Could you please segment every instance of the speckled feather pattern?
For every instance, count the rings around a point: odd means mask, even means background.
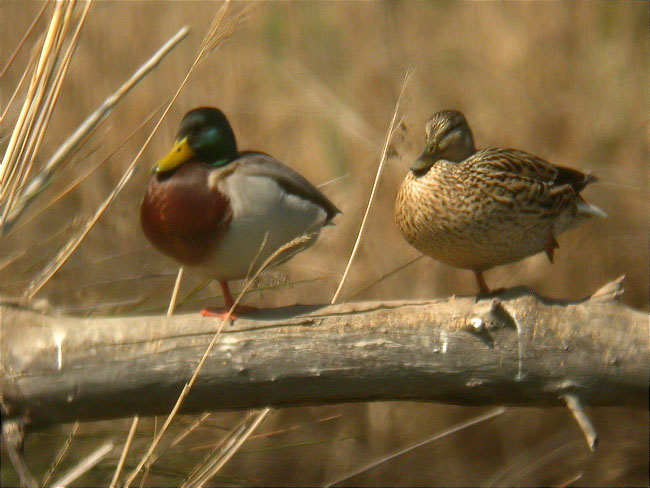
[[[401,187],[396,200],[395,219],[399,229],[411,245],[437,260],[456,267],[479,271],[516,261],[544,250],[550,239],[586,220],[589,216],[579,211],[577,204],[581,199],[578,192],[594,178],[572,170],[556,167],[545,161],[522,151],[500,148],[489,148],[477,152],[461,162],[438,161],[424,174],[409,172]]]

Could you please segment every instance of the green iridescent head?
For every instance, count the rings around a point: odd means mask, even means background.
[[[200,107],[186,113],[179,127],[174,145],[171,151],[157,163],[154,169],[154,173],[162,173],[171,171],[186,162],[194,160],[217,166],[224,166],[236,158],[238,154],[235,137],[231,127],[225,115],[219,109],[208,107]]]

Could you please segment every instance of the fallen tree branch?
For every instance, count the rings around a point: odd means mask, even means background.
[[[478,301],[473,297],[449,298],[430,301],[370,302],[325,306],[294,306],[262,311],[247,318],[240,318],[222,334],[183,405],[182,412],[192,412],[380,400],[419,400],[471,405],[563,406],[567,394],[586,405],[621,405],[648,408],[648,314],[628,308],[617,301],[621,280],[603,287],[590,298],[576,303],[545,299],[523,288],[511,289],[497,297]],[[195,314],[171,317],[78,318],[43,314],[2,304],[2,399],[10,420],[20,418],[32,427],[46,424],[141,415],[165,414],[170,410],[218,326],[218,321]]]

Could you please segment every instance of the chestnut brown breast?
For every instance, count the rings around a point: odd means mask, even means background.
[[[217,246],[220,237],[227,229],[232,219],[232,214],[228,198],[220,192],[215,185],[209,186],[208,174],[215,169],[199,163],[191,162],[182,165],[170,175],[153,175],[141,205],[140,212],[141,223],[145,236],[160,251],[183,264],[193,266],[201,264]]]

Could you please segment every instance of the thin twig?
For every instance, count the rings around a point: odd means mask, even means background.
[[[256,416],[248,428],[243,432],[235,437],[235,442],[230,446],[228,446],[220,456],[216,458],[214,463],[210,469],[202,476],[189,484],[199,488],[203,487],[234,455],[255,430],[264,420],[270,412],[272,410],[267,407],[260,411]]]
[[[363,217],[361,223],[355,243],[339,285],[330,303],[334,305],[341,291],[346,280],[355,256],[358,250],[359,246],[365,227],[369,213],[386,159],[388,149],[392,136],[397,118],[402,97],[411,74],[410,68],[405,75],[400,92],[395,107],[390,125],[386,137],[380,161],[365,212]]]
[[[213,457],[214,457],[218,450],[224,451],[235,442],[236,438],[245,430],[247,422],[251,416],[251,412],[249,411],[232,427],[230,428],[225,436],[221,438],[203,458],[203,459],[190,470],[185,479],[181,484],[182,487],[192,484],[191,481],[204,474],[209,467],[208,464]],[[192,452],[196,448],[191,448]]]
[[[43,477],[42,481],[41,486],[46,486],[49,480],[53,474],[57,467],[63,459],[68,450],[73,438],[77,431],[80,425],[79,421],[76,421],[73,426],[71,431],[50,468],[48,470]]]
[[[19,478],[21,486],[29,488],[38,488],[38,483],[31,473],[23,456],[20,451],[24,440],[24,425],[18,421],[5,421],[2,425],[2,446],[6,449],[9,459]],[[3,415],[6,415],[6,410],[2,404]]]
[[[0,73],[0,80],[2,79],[10,67],[26,41],[29,36],[38,22],[41,18],[45,11],[48,5],[48,2],[43,2],[43,5],[35,18],[18,44],[16,48]]]
[[[317,185],[317,188],[323,188],[323,187],[340,180],[348,177],[350,173],[346,173],[346,174],[339,176],[324,182]]]
[[[212,412],[205,412],[189,426],[170,443],[168,447],[154,454],[149,461],[150,466],[154,464],[164,452],[174,447],[184,439],[192,432],[197,428],[209,417],[212,415]]]
[[[113,450],[113,441],[108,441],[90,454],[63,476],[51,484],[52,486],[59,487],[66,486],[72,483],[91,469]]]
[[[581,471],[580,471],[570,478],[557,485],[556,484],[557,488],[565,488],[571,485],[582,478],[585,474]]]
[[[398,267],[383,275],[379,278],[373,281],[359,290],[347,299],[352,300],[359,296],[362,293],[386,279],[390,277],[414,263],[416,262],[425,256],[424,254],[420,254],[420,255],[399,266]]]
[[[563,399],[575,418],[584,435],[590,450],[595,451],[598,441],[598,434],[589,418],[585,412],[582,403],[577,395],[570,393],[562,394]]]
[[[504,407],[499,407],[467,421],[457,424],[434,435],[416,443],[398,450],[351,472],[347,473],[340,477],[324,485],[325,488],[328,488],[374,468],[386,462],[420,447],[465,429],[482,422],[486,421],[503,414],[507,409]]]

